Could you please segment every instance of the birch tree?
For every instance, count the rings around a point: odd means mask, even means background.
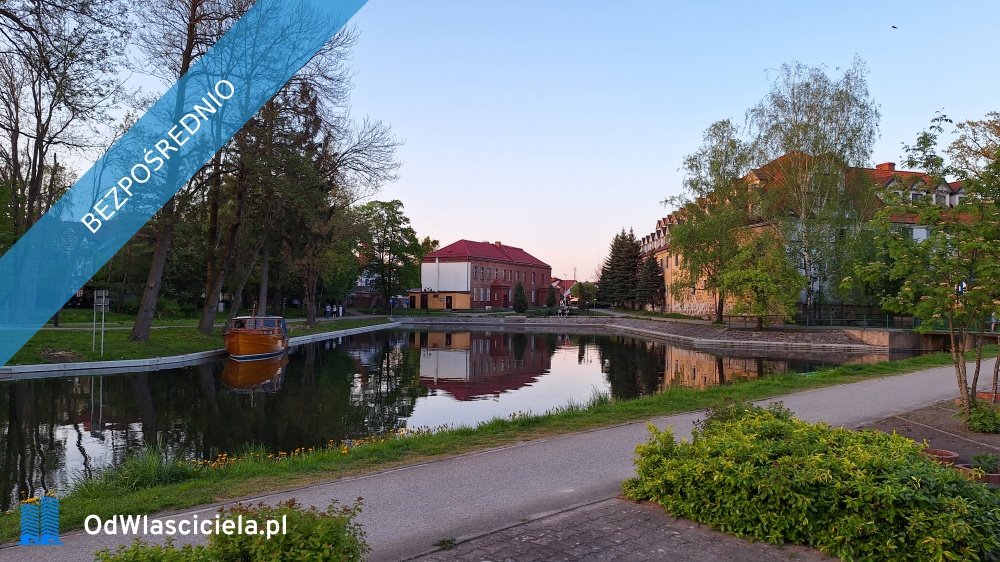
[[[747,112],[747,123],[758,163],[768,162],[777,188],[767,191],[766,208],[772,222],[779,227],[791,254],[806,277],[805,303],[810,315],[815,313],[843,265],[842,245],[837,242],[851,236],[861,223],[861,217],[852,204],[852,193],[857,193],[845,183],[846,167],[868,165],[873,144],[878,134],[879,111],[868,90],[865,64],[856,58],[853,63],[838,76],[831,77],[822,67],[811,67],[798,63],[786,64],[781,67],[769,93],[754,107]]]

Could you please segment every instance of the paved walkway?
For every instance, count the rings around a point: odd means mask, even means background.
[[[602,501],[619,495],[621,481],[634,474],[632,464],[635,446],[646,439],[645,421],[518,444],[265,496],[254,499],[275,503],[293,497],[305,505],[325,506],[331,498],[347,502],[363,496],[365,506],[360,518],[373,548],[372,560],[399,560],[429,551],[444,539],[458,542],[576,506]],[[804,419],[851,427],[954,396],[954,370],[944,367],[903,375],[801,392],[781,397],[781,401]],[[0,561],[59,560],[90,560],[95,549],[130,542],[132,537],[89,536],[79,532],[63,535],[64,547],[0,547]],[[697,412],[652,419],[657,426],[672,426],[679,437],[689,436],[692,423],[703,414]],[[217,507],[212,506],[173,515],[213,517]]]
[[[794,545],[778,546],[765,543],[751,543],[697,523],[668,516],[655,504],[637,504],[619,499],[608,499],[521,524],[433,553],[412,559],[419,562],[546,561],[575,561],[579,560],[635,562],[668,560],[672,562],[697,561],[714,561],[754,562],[795,560],[813,562],[838,560],[811,549]]]

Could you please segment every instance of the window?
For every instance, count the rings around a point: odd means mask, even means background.
[[[532,284],[535,284],[536,282],[536,272],[533,271],[532,274]]]
[[[679,264],[679,255],[675,254],[674,259],[674,265],[676,268]]]
[[[911,192],[910,196],[911,198],[911,202],[919,202],[921,198],[921,194],[917,192]]]

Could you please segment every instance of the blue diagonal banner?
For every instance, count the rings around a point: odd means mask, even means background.
[[[166,92],[52,208],[0,258],[0,365],[5,365],[16,352],[259,110],[365,4],[366,0],[260,0]]]

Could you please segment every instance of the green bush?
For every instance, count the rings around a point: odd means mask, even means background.
[[[1000,433],[1000,411],[989,405],[985,405],[979,404],[971,410],[968,420],[968,427],[971,431],[985,433]]]
[[[242,515],[243,521],[257,520],[259,530],[264,530],[268,519],[280,521],[286,517],[287,533],[274,535],[266,539],[264,535],[221,534],[209,536],[207,545],[175,547],[169,541],[167,545],[149,545],[138,540],[130,546],[121,546],[115,551],[102,550],[96,554],[99,562],[137,562],[158,561],[173,562],[305,560],[347,562],[364,560],[369,551],[362,528],[354,520],[360,512],[360,502],[344,508],[334,502],[323,512],[314,508],[302,509],[292,500],[277,506],[258,505],[250,506],[239,505],[220,511],[224,519],[235,520]]]
[[[996,473],[1000,472],[1000,456],[992,454],[977,454],[972,457],[973,467],[981,469],[986,473]]]
[[[651,440],[637,447],[637,477],[623,483],[624,492],[634,500],[655,500],[673,515],[702,522],[734,535],[777,543],[788,542],[812,546],[843,559],[1000,560],[1000,495],[952,470],[930,461],[920,453],[921,446],[908,439],[875,431],[853,431],[795,420],[785,408],[732,405],[712,413],[694,430],[692,442],[676,442],[672,433],[651,427]]]
[[[523,313],[528,309],[529,303],[522,283],[518,282],[515,287],[512,306],[515,312],[519,313]]]

